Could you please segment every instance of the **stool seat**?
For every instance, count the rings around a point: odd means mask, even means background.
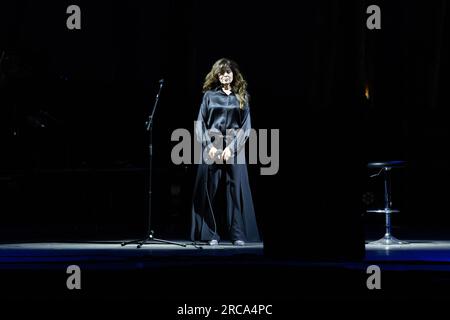
[[[394,209],[387,208],[385,209],[369,210],[368,210],[365,212],[372,213],[398,213],[401,211]]]
[[[406,166],[406,161],[382,161],[380,162],[369,162],[368,164],[368,168],[402,168]]]

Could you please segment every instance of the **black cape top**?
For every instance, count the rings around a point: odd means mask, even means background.
[[[247,102],[241,110],[237,96],[233,93],[228,95],[220,88],[216,88],[218,89],[206,91],[201,104],[196,125],[196,135],[199,142],[201,142],[204,148],[208,148],[217,143],[217,137],[227,137],[226,141],[226,145],[218,149],[223,149],[227,146],[231,149],[232,153],[236,153],[240,151],[244,145],[250,134],[251,127],[250,112],[250,108]]]

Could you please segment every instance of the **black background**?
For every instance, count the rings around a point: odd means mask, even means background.
[[[170,162],[171,133],[176,127],[191,130],[200,104],[202,82],[214,61],[224,56],[236,60],[249,83],[254,129],[280,129],[280,170],[275,176],[260,176],[259,165],[250,166],[250,177],[258,220],[268,248],[289,241],[316,239],[341,239],[361,249],[364,228],[372,226],[378,236],[382,235],[382,217],[362,215],[367,206],[376,207],[382,204],[382,186],[378,180],[368,178],[367,162],[373,160],[407,160],[408,167],[394,172],[394,205],[402,210],[394,221],[396,232],[406,235],[412,229],[416,238],[432,230],[433,236],[445,236],[450,224],[446,210],[449,174],[447,109],[445,93],[449,90],[448,6],[445,1],[310,1],[297,4],[286,1],[261,3],[252,1],[171,1],[7,1],[0,4],[0,49],[6,53],[1,65],[0,84],[0,132],[2,144],[0,156],[1,240],[50,239],[123,238],[143,235],[147,230],[148,138],[144,124],[153,104],[160,78],[166,79],[154,125],[153,192],[152,226],[160,237],[188,239],[194,165],[176,166]],[[67,30],[65,9],[73,3],[81,7],[81,30]],[[382,13],[382,30],[368,30],[366,8],[371,4],[380,5]],[[374,201],[364,202],[366,192],[373,193]],[[363,95],[367,85],[371,99]]]

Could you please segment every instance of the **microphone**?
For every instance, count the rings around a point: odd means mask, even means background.
[[[158,81],[160,86],[157,94],[157,99],[159,99],[159,96],[161,92],[164,82],[164,79],[161,79]]]

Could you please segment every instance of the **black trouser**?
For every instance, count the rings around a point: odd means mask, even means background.
[[[213,217],[215,224],[212,236],[212,239],[220,240],[219,230],[223,230],[220,225],[216,225],[222,220],[219,214],[221,212],[216,204],[221,202],[215,200],[222,195],[217,194],[218,190],[223,190],[225,193],[225,214],[226,225],[231,241],[240,240],[246,241],[241,210],[242,210],[240,198],[241,192],[241,184],[239,180],[241,176],[242,165],[228,164],[213,164],[208,166],[206,183],[209,197],[208,208],[211,203]],[[224,188],[220,188],[219,182],[224,182]],[[209,207],[207,211],[211,211]]]
[[[237,164],[238,157],[232,157],[228,163],[213,163],[211,164],[203,163],[198,166],[197,176],[194,188],[192,212],[191,239],[194,241],[198,240],[205,241],[215,239],[220,241],[220,233],[223,237],[227,232],[231,241],[241,240],[245,241],[256,242],[260,241],[248,176],[246,164]],[[216,206],[221,201],[214,201],[223,199],[224,206]],[[217,194],[223,190],[225,196]],[[223,182],[224,186],[222,189],[220,181]],[[225,214],[219,215],[224,210]],[[225,223],[220,223],[224,220]]]

